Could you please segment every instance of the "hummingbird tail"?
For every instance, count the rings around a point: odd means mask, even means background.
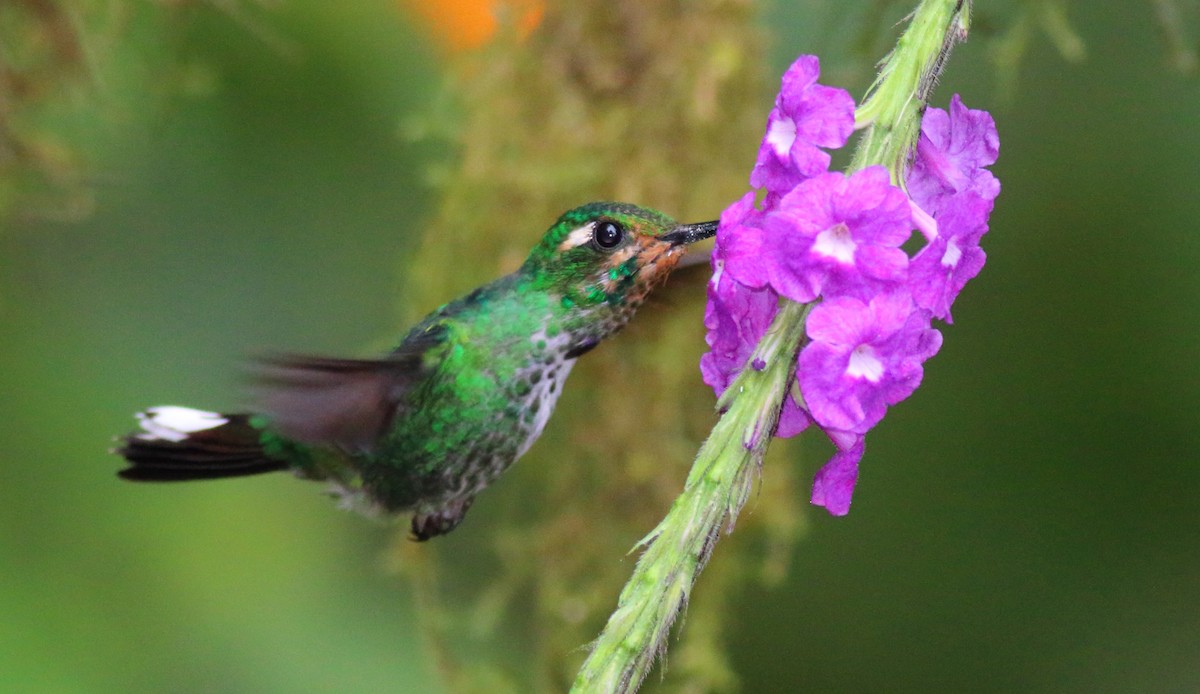
[[[130,465],[117,473],[125,480],[167,482],[244,476],[287,469],[288,464],[267,456],[260,441],[261,431],[250,423],[250,416],[245,414],[221,414],[177,406],[153,407],[136,415],[143,430],[119,438],[121,445],[113,451],[124,457]]]

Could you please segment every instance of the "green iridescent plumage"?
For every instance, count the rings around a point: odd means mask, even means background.
[[[388,514],[413,513],[412,534],[420,540],[450,531],[460,522],[475,495],[518,459],[542,433],[575,360],[622,327],[653,288],[662,282],[678,262],[687,244],[714,234],[716,222],[682,226],[658,212],[621,203],[594,203],[566,212],[545,234],[519,269],[437,309],[415,326],[392,353],[378,361],[287,356],[264,364],[257,383],[261,415],[220,415],[182,408],[155,408],[139,415],[144,431],[127,436],[120,452],[132,463],[121,476],[138,480],[171,480],[219,477],[289,468],[304,478],[328,481],[355,508]]]

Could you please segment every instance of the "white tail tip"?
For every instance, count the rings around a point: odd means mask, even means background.
[[[161,406],[149,408],[136,416],[144,432],[136,437],[143,440],[163,440],[173,442],[184,441],[191,433],[212,429],[225,424],[230,420],[217,413],[177,406]]]

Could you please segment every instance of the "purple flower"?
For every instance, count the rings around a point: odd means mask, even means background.
[[[864,452],[865,440],[861,435],[850,445],[836,453],[816,474],[810,500],[812,504],[825,507],[832,515],[843,516],[848,513],[854,488],[858,477],[858,466]]]
[[[765,333],[778,309],[778,296],[769,288],[752,288],[734,280],[726,269],[728,261],[719,233],[711,259],[713,274],[708,285],[708,302],[705,314],[706,340],[711,350],[701,357],[700,363],[703,380],[720,396],[744,365],[760,339]],[[734,227],[749,213],[754,195],[750,193],[723,213],[720,229],[725,229],[727,220]]]
[[[969,190],[945,199],[938,218],[938,235],[911,260],[909,268],[909,287],[916,305],[930,311],[934,317],[953,323],[950,307],[965,284],[979,273],[985,263],[986,255],[979,245],[980,239],[988,230],[987,219],[992,207],[992,202]]]
[[[761,361],[746,364],[778,313],[780,297],[802,303],[821,302],[809,311],[805,326],[808,340],[797,356],[796,380],[787,385],[774,435],[788,438],[816,423],[839,449],[815,476],[811,501],[840,516],[848,512],[868,431],[884,417],[888,408],[909,396],[921,382],[924,362],[939,350],[942,335],[929,324],[933,316],[951,322],[950,306],[967,281],[979,273],[986,257],[979,245],[1000,184],[986,168],[998,157],[998,137],[988,113],[967,109],[955,95],[948,111],[928,108],[906,182],[908,193],[892,184],[888,170],[873,166],[848,175],[827,172],[831,156],[821,148],[842,147],[853,128],[854,103],[846,92],[815,83],[820,70],[816,57],[802,56],[787,70],[750,178],[753,187],[766,189],[760,208],[752,191],[723,211],[714,248],[705,322],[710,350],[700,360],[704,379],[720,396],[743,368],[765,369]],[[928,242],[911,260],[902,248],[917,227]],[[756,422],[751,437],[758,437],[763,422]]]
[[[763,250],[765,242],[761,226],[762,214],[754,208],[755,192],[748,192],[738,201],[729,206],[722,212],[716,236],[716,245],[720,248],[724,261],[724,271],[729,273],[737,282],[751,288],[760,289],[767,285],[767,269],[764,261]]]
[[[703,379],[719,397],[743,367],[777,312],[778,296],[768,288],[757,290],[746,288],[725,275],[709,285],[709,303],[705,313],[706,341],[711,349],[701,357],[700,364]]]
[[[811,341],[801,352],[798,363],[798,374],[801,390],[812,416],[824,428],[863,435],[882,419],[888,407],[908,397],[919,384],[922,377],[922,362],[937,353],[941,343],[941,334],[930,327],[927,312],[915,308],[907,292],[899,291],[874,297],[869,303],[852,297],[843,297],[827,300],[811,311],[805,328]]]
[[[907,196],[890,182],[884,167],[868,167],[849,176],[836,172],[826,173],[804,181],[782,199],[777,210],[767,214],[758,237],[770,237],[771,243],[757,242],[762,248],[756,249],[770,284],[781,295],[798,302],[811,302],[821,293],[827,296],[848,295],[865,298],[905,280],[909,257],[899,248],[911,235],[912,215]]]
[[[831,156],[820,148],[839,148],[844,145],[853,129],[855,104],[851,96],[844,90],[817,84],[816,80],[819,75],[819,61],[815,55],[798,57],[784,74],[775,107],[769,115],[766,132],[750,177],[751,185],[774,194],[784,194],[802,180],[828,170]]]
[[[969,109],[963,105],[959,96],[953,95],[949,112],[929,107],[924,115],[915,158],[907,177],[907,188],[914,201],[936,218],[947,198],[955,194],[970,191],[989,201],[999,194],[999,182],[985,167],[995,162],[998,155],[999,141],[993,118],[986,111]]]
[[[910,290],[917,305],[931,311],[933,316],[952,322],[951,305],[967,281],[977,275],[987,257],[979,245],[980,238],[987,230],[987,220],[1000,187],[997,179],[984,168],[996,160],[999,144],[994,122],[988,112],[968,109],[957,95],[952,98],[949,112],[934,108],[928,109],[924,117],[916,154],[906,183],[914,202],[937,223],[937,233],[910,263]]]

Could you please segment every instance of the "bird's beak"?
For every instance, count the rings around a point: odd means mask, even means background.
[[[712,221],[699,223],[679,225],[659,238],[676,246],[686,245],[714,236],[718,226],[718,221]]]

